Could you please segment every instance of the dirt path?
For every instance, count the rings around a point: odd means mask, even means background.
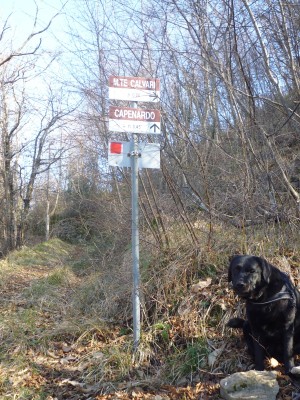
[[[64,338],[55,337],[51,338],[51,332],[55,332],[59,323],[63,318],[60,306],[55,310],[45,302],[35,303],[28,293],[31,287],[49,276],[49,267],[19,268],[17,272],[6,275],[0,290],[0,306],[2,342],[1,367],[0,373],[1,381],[0,389],[1,399],[83,399],[91,397],[91,390],[86,389],[86,394],[83,386],[80,382],[82,373],[78,367],[80,359],[83,355],[82,348],[78,348]],[[63,295],[67,296],[68,287]]]
[[[36,299],[33,292],[43,289],[44,283],[55,270],[51,267],[39,266],[27,266],[5,273],[0,289],[1,340],[0,365],[0,399],[34,399],[57,400],[66,399],[70,400],[87,399],[151,399],[155,400],[190,399],[218,399],[218,385],[211,381],[209,375],[206,383],[199,383],[193,388],[166,386],[160,387],[143,379],[137,380],[135,375],[127,381],[123,381],[116,386],[107,382],[102,382],[100,377],[99,381],[91,382],[89,375],[91,367],[95,368],[95,363],[101,364],[102,351],[101,342],[75,338],[74,331],[68,326],[64,326],[68,310],[62,304],[70,299],[74,286],[59,286],[59,305],[49,304],[49,297],[40,296]],[[110,339],[115,341],[116,337],[112,331]],[[88,331],[88,334],[96,334]]]

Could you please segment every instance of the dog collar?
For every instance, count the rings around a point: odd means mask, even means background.
[[[277,301],[286,299],[287,300],[292,300],[293,304],[295,303],[295,297],[293,291],[292,292],[291,288],[287,288],[285,284],[280,291],[266,301],[264,302],[259,302],[248,300],[251,304],[256,305],[264,305],[272,303]]]

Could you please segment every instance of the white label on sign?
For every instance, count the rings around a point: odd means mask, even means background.
[[[120,120],[111,120],[110,118],[109,123],[109,129],[110,131],[119,132],[127,132],[145,134],[160,134],[160,122],[155,122],[140,121]]]
[[[159,99],[160,93],[158,92],[150,92],[150,93],[143,90],[131,89],[127,89],[109,88],[109,99],[120,100],[134,101],[149,102],[160,102],[160,97]]]

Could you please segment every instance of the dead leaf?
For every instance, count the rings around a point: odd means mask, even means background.
[[[269,361],[269,364],[271,368],[275,368],[278,367],[279,363],[275,358],[271,358]]]
[[[62,346],[62,351],[65,353],[67,353],[71,351],[72,349],[72,347],[65,345]]]
[[[54,353],[49,350],[48,349],[47,354],[48,356],[54,359],[59,359],[60,357]]]
[[[208,365],[212,368],[219,357],[222,354],[225,347],[225,345],[223,345],[223,346],[211,352],[208,356]]]
[[[192,285],[191,290],[194,293],[198,293],[202,291],[204,289],[211,285],[212,279],[210,278],[208,278],[204,281],[200,281],[196,284]]]
[[[99,351],[95,351],[94,353],[93,351],[92,357],[97,360],[101,360],[105,357],[104,353]]]
[[[65,379],[61,381],[61,385],[69,384],[70,385],[76,387],[82,387],[85,385],[77,381],[66,379]]]

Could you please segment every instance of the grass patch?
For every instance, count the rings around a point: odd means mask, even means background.
[[[82,258],[82,259],[77,260],[72,263],[72,269],[76,275],[80,276],[84,276],[89,274],[91,271],[93,267],[91,263],[88,262],[86,258]]]
[[[39,318],[39,312],[32,308],[28,309],[24,308],[18,308],[15,312],[11,312],[1,316],[0,320],[1,328],[1,335],[2,341],[0,357],[5,357],[9,354],[21,354],[29,347],[38,344],[41,332],[38,324]]]
[[[85,372],[85,377],[86,381],[91,383],[96,382],[116,382],[121,381],[129,378],[130,371],[132,370],[132,348],[130,344],[121,346],[119,345],[114,345],[107,347],[100,352],[94,352],[90,353],[88,358],[89,362],[89,366]]]
[[[31,248],[29,247],[24,247],[20,250],[10,253],[8,257],[7,256],[7,261],[10,266],[39,266],[54,267],[58,265],[62,265],[66,263],[70,258],[70,254],[72,251],[72,246],[60,240],[55,238],[37,245]]]
[[[184,349],[180,348],[176,349],[174,353],[168,357],[166,364],[167,368],[167,376],[172,383],[179,381],[184,378],[199,370],[204,368],[207,364],[207,358],[209,351],[208,346],[206,340],[200,340],[193,343],[188,343]]]
[[[37,299],[42,296],[57,295],[55,296],[59,297],[59,287],[65,287],[70,285],[73,279],[72,273],[69,268],[63,267],[65,268],[60,268],[55,270],[51,272],[46,276],[36,280],[31,283],[30,287],[26,291],[26,296],[33,299]]]

